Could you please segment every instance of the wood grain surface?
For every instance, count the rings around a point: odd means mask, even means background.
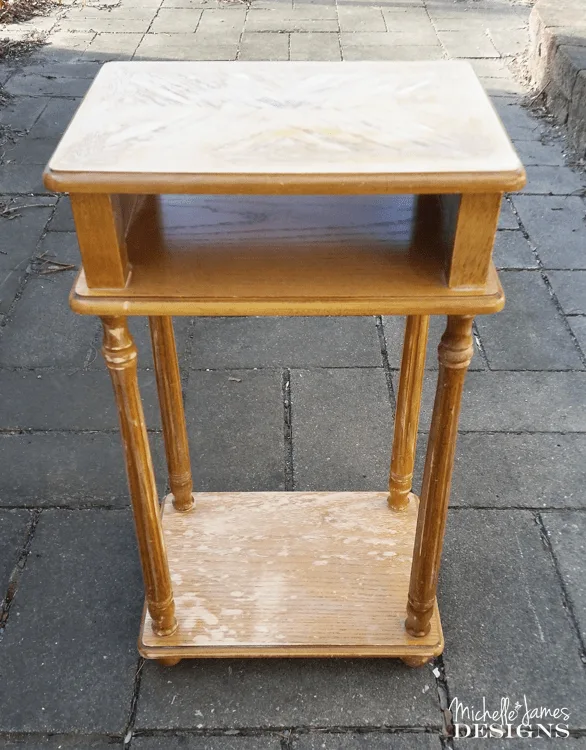
[[[424,638],[411,638],[404,627],[418,500],[413,494],[408,508],[400,513],[388,509],[386,492],[266,492],[262,493],[196,493],[196,509],[179,513],[167,499],[163,515],[163,527],[179,628],[174,634],[161,638],[153,634],[148,614],[143,621],[140,642],[141,653],[152,658],[165,656],[354,655],[421,656],[441,653],[443,641],[437,612],[432,622],[432,631]]]
[[[71,299],[74,311],[89,314],[207,315],[281,315],[438,314],[465,312],[495,312],[503,306],[504,298],[492,264],[485,284],[482,288],[452,290],[447,286],[444,249],[438,240],[440,215],[429,200],[419,205],[416,195],[393,196],[293,196],[289,197],[183,196],[153,196],[141,203],[125,241],[132,273],[124,289],[90,290],[82,271]]]

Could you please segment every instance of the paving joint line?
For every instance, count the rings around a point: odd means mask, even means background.
[[[580,647],[579,652],[582,663],[586,667],[586,644],[582,636],[579,624],[574,610],[574,606],[563,576],[561,570],[558,559],[553,548],[550,537],[540,512],[537,512],[534,518],[535,522],[538,527],[542,543],[549,555],[552,566],[557,577],[561,592],[562,605],[566,613],[577,638]]]
[[[10,576],[7,590],[1,603],[0,612],[0,643],[2,642],[6,626],[9,620],[10,611],[14,600],[17,594],[21,577],[25,569],[35,534],[36,528],[42,512],[41,510],[33,510],[31,514],[26,538],[21,550],[18,560]]]
[[[390,402],[393,412],[393,416],[395,416],[396,408],[396,402],[392,377],[393,370],[390,366],[382,316],[375,316],[375,323],[379,341],[380,350],[382,361],[382,367],[385,376]],[[379,367],[375,368],[355,368],[358,369],[380,369]],[[353,368],[339,368],[342,369],[355,369]]]
[[[537,246],[533,242],[521,218],[518,213],[513,201],[508,195],[507,198],[516,217],[521,231],[524,237],[528,242],[536,259],[538,266],[537,270],[540,274],[543,281],[556,309],[562,320],[565,328],[584,368],[586,368],[586,353],[582,349],[577,338],[568,322],[567,318],[556,294],[547,275],[548,270],[546,270],[537,250]]]
[[[139,657],[133,683],[133,691],[130,703],[128,720],[124,730],[123,739],[123,746],[125,750],[131,747],[133,736],[133,731],[136,719],[142,674],[142,671],[146,660],[142,657]]]
[[[282,393],[284,417],[284,479],[285,491],[295,491],[293,441],[292,407],[291,396],[291,371],[285,368],[282,372]]]

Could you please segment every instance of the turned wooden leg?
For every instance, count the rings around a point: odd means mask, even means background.
[[[393,441],[388,502],[390,507],[395,510],[405,509],[408,505],[412,483],[425,360],[429,322],[429,316],[408,316],[406,322]]]
[[[148,609],[152,619],[154,632],[159,636],[171,635],[177,627],[174,611],[174,602],[160,518],[154,474],[137,378],[137,350],[130,334],[125,317],[102,317],[104,332],[103,353],[112,381],[117,404],[140,557],[141,561]]]
[[[193,507],[192,480],[187,432],[186,428],[179,370],[172,318],[168,316],[152,316],[149,320],[157,384],[162,421],[170,485],[174,507],[181,512],[189,510]]]
[[[438,348],[439,372],[426,458],[416,533],[407,608],[406,630],[413,636],[420,637],[428,634],[434,606],[449,497],[461,399],[465,375],[473,354],[472,316],[448,316],[446,328]]]

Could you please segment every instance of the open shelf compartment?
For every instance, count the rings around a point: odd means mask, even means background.
[[[387,504],[387,492],[227,492],[223,493],[195,493],[195,507],[187,512],[175,511],[168,495],[163,509],[163,526],[179,629],[172,636],[158,637],[152,632],[150,619],[145,607],[138,650],[147,658],[195,657],[344,656],[432,657],[443,651],[443,635],[436,605],[429,635],[414,639],[405,631],[404,623],[417,515],[418,499],[412,494],[406,511],[392,511]]]
[[[483,287],[450,289],[445,278],[455,211],[437,196],[390,195],[350,196],[233,196],[167,195],[135,197],[120,209],[121,221],[126,222],[124,245],[128,271],[126,285],[107,289],[93,286],[82,270],[72,296],[72,306],[77,312],[91,314],[160,314],[162,299],[169,315],[299,315],[404,314],[494,312],[503,306],[503,294],[492,265]]]

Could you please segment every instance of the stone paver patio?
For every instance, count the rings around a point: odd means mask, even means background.
[[[61,5],[51,16],[0,31],[0,37],[46,29],[48,44],[17,65],[0,64],[0,83],[13,98],[0,111],[0,122],[18,131],[0,161],[0,190],[9,209],[0,215],[0,572],[0,748],[100,750],[119,745],[138,750],[278,750],[474,747],[474,742],[446,739],[451,716],[443,710],[455,696],[468,704],[497,706],[503,695],[539,706],[568,706],[572,737],[556,742],[568,750],[586,749],[586,268],[585,177],[569,167],[560,136],[521,104],[524,90],[510,66],[526,45],[529,5],[506,0],[252,0],[251,5],[202,0],[111,0]],[[477,352],[466,388],[440,595],[447,650],[435,664],[416,671],[387,660],[200,661],[167,669],[138,659],[135,644],[142,602],[141,583],[110,383],[100,358],[98,322],[72,315],[66,302],[75,271],[52,272],[51,259],[76,266],[79,260],[68,201],[43,191],[41,169],[102,62],[123,59],[299,60],[438,59],[469,58],[490,94],[528,170],[528,187],[505,200],[494,254],[509,301],[503,314],[476,321]],[[198,490],[385,489],[403,321],[388,318],[334,319],[177,319],[176,331],[182,364],[194,472]],[[136,319],[144,402],[162,494],[164,462],[146,326]],[[426,438],[435,376],[434,350],[442,325],[435,319],[432,329],[421,431]],[[545,747],[545,741],[516,740],[505,747]]]

